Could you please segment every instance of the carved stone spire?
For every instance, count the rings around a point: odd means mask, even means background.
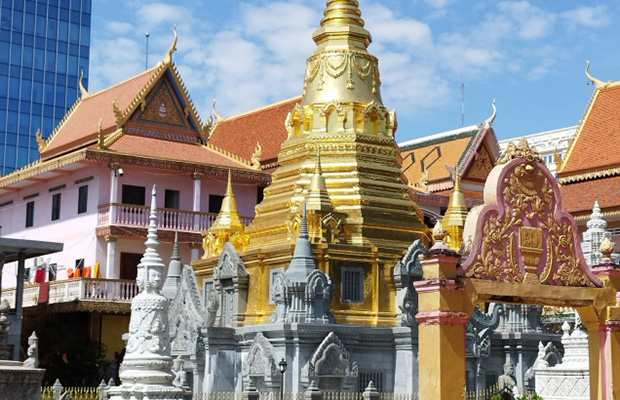
[[[606,231],[607,223],[604,218],[598,201],[595,201],[590,218],[587,223],[587,230],[583,234],[582,250],[587,263],[591,267],[595,266],[601,261],[602,255],[600,248],[602,242],[606,237],[610,239],[610,233]]]
[[[163,291],[164,296],[170,299],[174,298],[177,292],[181,278],[182,270],[182,266],[180,254],[179,250],[178,235],[178,230],[175,233],[175,238],[172,255],[170,261],[168,269],[168,274],[165,281]]]
[[[145,252],[138,267],[138,274],[136,278],[140,292],[132,301],[132,306],[126,352],[120,377],[122,384],[117,387],[112,387],[109,392],[111,400],[149,398],[166,399],[180,399],[182,395],[182,390],[171,385],[175,375],[171,372],[172,362],[170,354],[170,345],[168,315],[168,299],[160,293],[163,284],[162,279],[164,264],[157,250],[159,244],[157,230],[156,187],[153,185],[151,207]]]
[[[457,166],[455,173],[454,187],[450,196],[449,206],[443,218],[442,223],[445,227],[448,233],[448,239],[447,243],[450,248],[458,252],[461,249],[463,240],[462,237],[463,231],[468,213],[465,197],[461,189],[460,182],[460,174]]]
[[[293,257],[289,266],[285,273],[285,274],[289,281],[294,282],[303,282],[305,283],[308,276],[311,272],[317,269],[316,266],[313,255],[312,246],[309,237],[307,221],[306,208],[304,203],[303,213],[300,230]]]

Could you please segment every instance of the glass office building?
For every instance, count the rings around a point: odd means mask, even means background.
[[[0,173],[7,174],[39,158],[36,132],[40,128],[44,138],[48,138],[67,111],[77,99],[79,94],[79,78],[82,70],[84,74],[83,85],[87,87],[88,75],[91,16],[91,0],[0,0]]]

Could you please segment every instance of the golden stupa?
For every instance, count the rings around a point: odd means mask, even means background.
[[[287,268],[292,256],[301,220],[302,203],[307,202],[309,231],[318,267],[329,274],[335,287],[331,309],[339,323],[392,326],[396,324],[397,308],[392,269],[415,239],[427,241],[422,214],[412,198],[401,172],[401,160],[394,136],[397,125],[396,114],[383,107],[379,88],[381,84],[377,59],[366,50],[372,38],[364,26],[357,0],[329,0],[320,27],[313,35],[317,48],[307,61],[302,101],[290,113],[286,121],[289,136],[282,144],[278,159],[280,167],[274,172],[271,185],[265,189],[263,201],[256,207],[256,216],[245,232],[249,237],[248,249],[240,253],[250,276],[248,303],[243,324],[267,323],[274,309],[269,297],[272,272]],[[211,278],[217,259],[213,257],[193,262],[198,278]],[[345,269],[350,277],[363,279],[362,295],[350,287],[355,282],[342,282]]]
[[[465,223],[468,213],[465,197],[460,185],[460,174],[457,167],[455,173],[454,186],[450,196],[449,205],[443,218],[442,223],[446,228],[448,240],[447,243],[450,248],[455,251],[460,252],[463,245],[463,234]]]

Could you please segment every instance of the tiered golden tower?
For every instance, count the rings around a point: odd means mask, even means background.
[[[401,161],[394,136],[397,125],[395,111],[389,112],[381,102],[378,60],[366,50],[372,38],[365,28],[357,0],[329,0],[320,27],[313,35],[318,48],[307,61],[302,101],[290,113],[286,122],[289,135],[282,145],[279,155],[279,168],[274,172],[272,184],[264,190],[264,199],[256,208],[256,217],[246,231],[250,240],[248,249],[241,254],[250,275],[248,306],[245,318],[245,324],[268,322],[274,307],[269,298],[272,271],[287,267],[297,238],[303,202],[308,202],[308,224],[318,267],[330,275],[335,287],[332,310],[338,322],[371,325],[395,325],[397,312],[396,299],[391,270],[414,240],[425,238],[421,212],[413,200],[401,174]],[[343,268],[363,280],[362,296],[348,296],[356,282],[343,282]],[[216,261],[203,260],[194,264],[198,276],[208,278]]]
[[[460,252],[463,245],[463,234],[465,223],[468,213],[465,196],[461,189],[460,182],[460,175],[458,169],[455,172],[454,186],[450,198],[449,206],[447,209],[442,221],[443,226],[446,228],[447,234],[447,244],[452,250]]]

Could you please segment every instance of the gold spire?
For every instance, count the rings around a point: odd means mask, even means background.
[[[205,251],[203,258],[219,255],[223,250],[225,243],[229,241],[233,243],[238,251],[242,251],[247,248],[248,240],[245,234],[245,226],[242,222],[237,210],[236,201],[232,187],[230,170],[229,170],[227,187],[225,196],[222,202],[221,209],[212,225],[207,232],[203,232],[203,247]]]
[[[460,182],[460,174],[457,166],[455,169],[455,175],[454,186],[450,198],[449,206],[442,220],[445,227],[448,233],[448,245],[452,250],[459,251],[461,249],[463,242],[462,236],[466,218],[468,213],[465,197],[461,189]]]
[[[378,60],[366,51],[372,39],[370,33],[365,29],[358,1],[350,0],[329,0],[321,23],[321,27],[314,32],[313,38],[318,47],[312,56],[307,60],[306,75],[304,85],[304,95],[302,99],[302,106],[315,103],[327,103],[331,101],[368,103],[373,101],[379,105],[383,104],[379,91],[380,82],[378,66]]]
[[[307,209],[327,213],[333,211],[333,205],[327,191],[326,181],[322,174],[320,155],[320,148],[317,146],[317,153],[316,157],[315,170],[311,180],[309,189],[305,204]]]

